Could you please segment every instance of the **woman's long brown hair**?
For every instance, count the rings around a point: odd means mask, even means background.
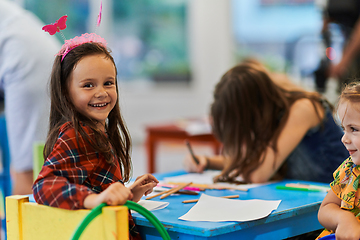
[[[225,73],[215,88],[214,95],[214,101],[211,107],[211,115],[213,123],[213,131],[218,140],[223,143],[224,149],[224,154],[229,157],[220,176],[215,180],[220,181],[232,181],[234,177],[241,175],[246,182],[250,182],[250,175],[264,160],[265,152],[267,147],[271,147],[276,154],[279,146],[276,144],[282,130],[288,118],[291,105],[299,99],[306,98],[311,100],[319,118],[321,118],[314,103],[322,101],[321,94],[297,90],[295,91],[287,91],[274,83],[265,69],[251,64],[239,64]]]
[[[111,163],[113,158],[112,148],[119,161],[122,171],[122,177],[125,182],[130,179],[131,171],[131,141],[129,133],[121,114],[118,100],[109,114],[107,123],[105,127],[108,137],[96,126],[97,122],[79,113],[71,101],[68,89],[68,83],[70,79],[70,75],[78,62],[84,57],[94,55],[102,55],[113,62],[117,74],[116,66],[113,58],[108,50],[98,43],[85,43],[71,50],[61,62],[61,56],[56,56],[51,74],[50,87],[51,103],[49,131],[43,154],[45,159],[49,156],[58,138],[59,130],[62,125],[67,122],[71,122],[75,130],[77,139],[79,134],[98,152],[104,156],[107,162]],[[94,137],[90,137],[81,126],[82,123],[90,127],[94,133]],[[119,94],[116,78],[116,89],[118,96]]]

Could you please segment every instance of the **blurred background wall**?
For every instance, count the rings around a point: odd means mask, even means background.
[[[190,117],[202,117],[207,115],[212,99],[212,93],[214,86],[224,72],[238,62],[248,56],[255,56],[273,70],[287,73],[292,80],[308,88],[313,88],[314,82],[312,72],[317,68],[324,53],[320,32],[322,23],[321,8],[323,1],[307,0],[103,0],[103,18],[100,28],[95,28],[101,0],[16,0],[23,6],[32,11],[47,24],[55,22],[61,15],[68,14],[67,29],[62,32],[68,39],[86,32],[96,32],[106,38],[113,53],[119,71],[120,101],[125,118],[134,142],[139,143],[143,142],[145,137],[145,125]],[[334,27],[334,49],[341,49],[342,40]]]

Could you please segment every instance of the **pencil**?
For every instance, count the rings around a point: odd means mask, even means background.
[[[177,187],[169,189],[170,190],[163,191],[154,195],[147,197],[146,200],[149,200],[158,196],[169,193],[170,191],[171,193],[169,195],[176,192],[191,184],[191,181],[190,183],[186,183],[185,185],[185,183]],[[174,192],[173,191],[176,189],[176,191]],[[185,187],[182,187],[183,186]]]
[[[226,189],[231,190],[248,191],[248,189],[246,188],[241,188],[234,186],[235,187],[230,186],[226,186],[219,184],[221,185],[215,184],[200,184],[194,183],[190,185],[193,187],[198,187],[202,189],[210,189],[214,190],[214,189],[218,190],[222,190]],[[168,182],[168,184],[172,184],[177,185],[184,184],[181,182]]]
[[[194,203],[198,201],[200,199],[194,199],[190,200],[185,200],[181,203]],[[239,198],[239,195],[232,195],[228,196],[221,196],[221,198],[228,198],[226,199],[235,198]]]
[[[195,156],[190,144],[189,141],[185,140],[186,145],[193,159],[197,165],[199,165],[199,161],[196,156]]]
[[[180,190],[187,186],[188,186],[193,183],[191,182],[184,184],[172,189],[168,192],[161,196],[160,199],[163,199],[172,194],[175,193]]]
[[[170,190],[163,191],[157,194],[147,197],[146,200],[149,200],[158,196],[162,195],[171,191],[173,189],[168,189]]]

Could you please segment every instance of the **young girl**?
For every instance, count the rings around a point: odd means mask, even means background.
[[[333,171],[348,154],[341,142],[342,131],[333,120],[330,104],[317,93],[313,92],[308,92],[293,84],[284,76],[268,72],[263,65],[253,61],[248,61],[231,69],[223,75],[214,92],[214,101],[211,107],[211,115],[213,131],[218,140],[223,144],[223,155],[214,157],[198,156],[200,164],[196,165],[190,157],[185,158],[185,165],[188,171],[201,172],[205,169],[221,169],[222,173],[214,181],[236,181],[236,177],[241,176],[246,182],[261,183],[273,179],[285,178],[324,182],[331,182],[331,175],[327,171]]]
[[[360,192],[358,187],[360,176],[360,100],[360,82],[355,82],[345,87],[340,96],[337,111],[339,120],[344,131],[342,142],[351,155],[341,164],[333,174],[334,180],[330,185],[332,190],[328,192],[321,205],[318,214],[319,222],[326,228],[319,238],[329,234],[335,231],[336,239],[356,240],[360,239]]]
[[[109,205],[122,205],[128,200],[139,201],[142,196],[151,192],[158,182],[154,176],[147,174],[140,177],[128,188],[124,186],[123,182],[129,181],[131,172],[130,148],[131,144],[129,134],[121,115],[118,101],[117,70],[113,59],[106,47],[105,40],[94,34],[87,34],[82,40],[76,39],[72,42],[65,43],[54,63],[50,83],[51,98],[50,127],[44,151],[45,162],[39,175],[33,185],[33,192],[36,202],[47,205],[67,209],[93,208],[103,202]],[[132,236],[138,238],[138,233],[131,232]]]

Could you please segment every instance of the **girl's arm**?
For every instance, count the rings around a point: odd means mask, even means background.
[[[88,195],[84,200],[84,208],[92,209],[102,203],[107,203],[107,205],[115,206],[118,205],[124,205],[127,200],[131,200],[133,197],[133,195],[129,189],[119,182],[117,182],[112,184],[106,189],[102,192],[98,194],[93,193],[93,194]]]
[[[187,155],[184,161],[184,167],[187,172],[194,172],[201,173],[205,170],[207,169],[222,170],[224,166],[225,157],[221,155],[218,155],[210,157],[199,155],[196,156],[199,161],[199,164],[197,165],[190,154],[188,155]]]
[[[57,207],[65,209],[79,209],[84,208],[83,203],[84,199],[89,195],[94,193],[87,187],[81,184],[70,183],[67,178],[53,174],[51,170],[46,169],[40,172],[39,176],[33,185],[33,193],[35,201],[38,203],[54,207]]]
[[[322,226],[330,230],[334,230],[336,235],[336,239],[360,239],[360,224],[353,213],[347,210],[340,209],[341,201],[334,192],[330,190],[324,199],[320,207],[318,214],[318,219]]]
[[[90,195],[95,193],[89,186],[89,183],[85,184],[89,176],[93,174],[94,171],[100,171],[99,166],[102,162],[99,163],[98,155],[80,135],[77,142],[75,131],[69,124],[64,124],[60,132],[60,136],[55,145],[52,151],[41,170],[38,177],[33,185],[33,194],[36,202],[50,206],[68,209],[79,209],[84,208],[84,200]],[[101,182],[93,181],[94,186],[100,187]],[[116,182],[118,179],[113,178]],[[101,189],[97,189],[97,191],[101,191]]]
[[[310,100],[306,99],[300,99],[291,106],[289,116],[287,121],[281,133],[280,134],[277,142],[278,150],[276,155],[272,148],[268,147],[265,153],[265,158],[263,163],[251,174],[250,178],[251,182],[256,183],[262,183],[268,181],[275,173],[284,162],[289,155],[297,146],[301,141],[309,129],[318,125],[320,121],[312,104]],[[321,119],[324,114],[324,110],[318,106]]]

